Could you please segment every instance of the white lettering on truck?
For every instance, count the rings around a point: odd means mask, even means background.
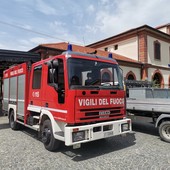
[[[8,73],[5,73],[4,77],[8,77]]]
[[[36,98],[40,97],[39,91],[35,92],[32,92],[32,96],[34,97],[38,97]]]
[[[79,106],[94,106],[101,105],[99,106],[104,105],[102,106],[111,105],[115,105],[124,104],[124,98],[109,98],[111,99],[105,98],[101,98],[97,99],[79,99],[78,98]]]
[[[12,76],[23,73],[24,69],[23,71],[23,68],[16,70],[10,72],[11,77]]]
[[[93,106],[97,105],[97,99],[79,99],[78,102],[79,100],[79,105],[82,106]]]

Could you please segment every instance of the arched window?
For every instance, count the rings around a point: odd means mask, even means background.
[[[131,74],[129,75],[128,75],[127,79],[130,80],[134,80],[135,79],[133,75]]]
[[[136,78],[135,74],[131,71],[129,71],[126,76],[126,80],[136,80]]]
[[[102,75],[102,82],[110,82],[111,81],[111,77],[109,73],[108,72],[104,72]]]
[[[102,82],[108,82],[113,81],[113,79],[111,71],[107,69],[103,69],[101,73],[101,76]]]
[[[157,60],[161,60],[161,45],[159,41],[154,41],[154,58]]]
[[[159,88],[163,88],[164,86],[164,80],[162,74],[159,70],[156,70],[153,75],[152,77],[153,85],[154,86]]]

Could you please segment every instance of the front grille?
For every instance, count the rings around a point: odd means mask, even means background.
[[[86,111],[85,116],[96,116],[97,115],[98,116],[99,115],[99,111],[97,112],[87,112]],[[110,110],[110,115],[115,114],[113,115],[117,114],[120,114],[120,110],[112,110],[111,112]],[[106,110],[106,109],[105,108],[105,110]]]
[[[116,118],[114,119],[122,118],[123,113],[121,111],[122,107],[118,107],[114,108],[110,108],[94,109],[84,109],[80,110],[81,113],[84,112],[81,117],[80,120],[86,120],[101,119],[112,119]],[[105,112],[109,111],[109,114],[102,114],[101,115],[102,111],[107,111]]]

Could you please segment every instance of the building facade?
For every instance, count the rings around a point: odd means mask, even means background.
[[[125,56],[138,62],[142,64],[141,68],[137,67],[130,68],[130,67],[123,66],[124,74],[125,78],[127,79],[144,80],[153,81],[157,86],[166,88],[170,87],[170,68],[167,66],[170,62],[170,24],[168,24],[155,28],[149,27],[151,26],[146,25],[133,29],[127,31],[117,35],[92,44],[88,45],[88,47],[94,48],[114,53]]]

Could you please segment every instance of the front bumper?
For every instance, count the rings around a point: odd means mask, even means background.
[[[92,141],[110,137],[119,135],[131,132],[132,129],[131,124],[131,120],[127,118],[125,118],[125,119],[113,121],[98,123],[88,125],[78,126],[66,126],[65,129],[65,145],[68,146],[77,144],[84,143]]]

